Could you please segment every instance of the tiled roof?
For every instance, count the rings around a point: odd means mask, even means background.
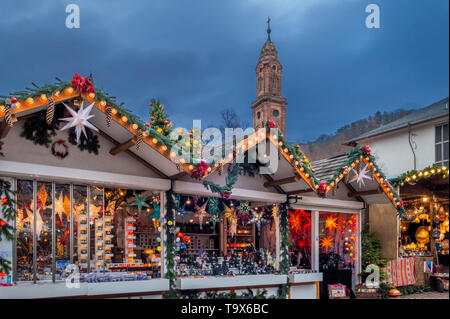
[[[413,111],[409,114],[397,120],[377,128],[345,142],[345,144],[351,144],[360,140],[392,131],[403,128],[408,127],[408,123],[412,125],[417,124],[438,118],[449,115],[449,109],[448,107],[449,99],[448,97],[444,99],[431,105],[421,109]]]

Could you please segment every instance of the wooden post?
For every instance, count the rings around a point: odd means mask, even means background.
[[[314,270],[319,271],[319,211],[312,211],[311,214],[311,269]]]

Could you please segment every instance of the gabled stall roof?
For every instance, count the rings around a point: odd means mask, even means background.
[[[279,154],[278,169],[272,174],[263,174],[266,180],[263,187],[270,188],[275,188],[279,193],[288,194],[306,192],[316,192],[319,186],[319,181],[314,174],[308,160],[303,154],[300,150],[286,142],[280,131],[275,135],[270,135],[268,129],[266,133],[256,132],[236,144],[236,148],[238,152],[246,152],[258,146],[258,144],[267,141],[274,146]],[[225,165],[233,163],[233,154],[228,154],[221,162],[215,164],[210,172],[203,177],[205,179],[220,170],[220,165]]]
[[[12,116],[19,119],[36,112],[46,109],[51,95],[56,104],[77,98],[81,98],[91,103],[96,103],[92,113],[96,116],[90,120],[100,131],[100,134],[116,145],[113,152],[125,151],[156,173],[161,177],[169,177],[179,173],[179,168],[189,173],[193,170],[191,165],[185,163],[178,166],[171,160],[170,148],[173,142],[168,138],[145,126],[145,123],[131,112],[116,102],[114,97],[111,97],[100,89],[95,88],[93,93],[81,93],[72,88],[71,82],[64,82],[58,79],[58,83],[41,86],[34,85],[33,89],[28,88],[24,91],[15,92],[7,96],[0,96],[0,119],[5,117],[5,100],[14,97],[19,100],[17,109],[11,109]],[[4,121],[0,123],[0,138],[5,136],[10,128]],[[135,143],[142,131],[143,143],[147,148],[141,147],[139,152],[136,148]],[[111,111],[111,126],[107,126],[105,121],[107,109]]]
[[[316,176],[322,181],[327,183],[325,195],[334,189],[340,183],[345,185],[349,189],[348,196],[359,198],[370,204],[374,203],[391,202],[401,215],[404,211],[402,200],[397,192],[387,179],[376,163],[374,156],[370,154],[371,152],[369,146],[357,146],[352,150],[345,154],[313,162],[311,165],[316,171]],[[355,178],[357,173],[359,173],[366,167],[369,178],[363,179],[363,183],[359,183]]]

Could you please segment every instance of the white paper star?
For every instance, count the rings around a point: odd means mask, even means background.
[[[65,118],[61,118],[60,120],[69,122],[65,126],[60,129],[61,131],[71,127],[75,127],[77,143],[78,143],[82,132],[87,139],[87,133],[86,135],[85,126],[93,130],[98,132],[98,129],[87,121],[95,115],[89,115],[95,103],[90,104],[87,108],[84,108],[84,100],[80,108],[77,112],[72,109],[64,103],[63,103],[67,110],[71,113],[72,117]]]
[[[374,179],[367,173],[371,173],[370,172],[366,164],[364,168],[359,170],[359,172],[358,172],[354,169],[352,169],[355,175],[351,181],[349,182],[354,182],[355,180],[358,184],[359,189],[360,188],[363,186],[365,186],[364,179],[370,180]]]

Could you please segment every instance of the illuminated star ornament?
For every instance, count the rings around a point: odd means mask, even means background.
[[[266,223],[267,222],[266,219],[263,218],[264,211],[262,209],[260,212],[256,211],[253,212],[253,216],[249,223],[255,223],[258,229],[258,233],[260,231],[261,225],[262,223]]]
[[[337,218],[330,216],[326,218],[325,223],[325,228],[330,230],[331,231],[335,228],[337,227]]]
[[[206,211],[206,207],[208,203],[208,201],[207,201],[201,206],[195,205],[196,212],[194,213],[194,217],[197,217],[199,220],[200,225],[200,229],[202,229],[203,220],[205,217],[208,218],[212,216]]]
[[[70,113],[73,117],[63,118],[59,120],[69,122],[65,126],[60,129],[61,131],[70,128],[75,127],[76,138],[78,144],[82,132],[87,139],[87,136],[85,128],[87,127],[93,130],[98,132],[98,129],[87,121],[95,115],[89,115],[95,103],[90,104],[87,108],[84,108],[84,100],[80,107],[80,108],[77,112],[72,109],[64,103],[63,103],[66,108]]]
[[[366,164],[363,169],[359,169],[359,172],[358,172],[354,169],[352,169],[355,175],[351,181],[349,182],[354,182],[355,180],[358,184],[359,189],[360,188],[365,185],[364,179],[370,180],[374,179],[369,175],[370,171],[367,166]]]
[[[328,252],[328,249],[333,247],[333,243],[334,239],[330,237],[325,237],[327,238],[321,238],[320,241],[320,248],[325,248],[326,252]]]
[[[135,201],[130,205],[138,207],[139,212],[141,211],[143,207],[150,207],[146,202],[146,198],[148,197],[144,195],[144,196],[135,195]]]
[[[156,204],[158,203],[153,202],[152,205],[155,211],[148,216],[147,217],[151,219],[157,219],[161,220],[161,210],[160,205]]]

